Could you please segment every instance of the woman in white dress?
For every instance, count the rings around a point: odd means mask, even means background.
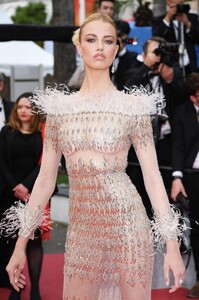
[[[47,115],[43,157],[40,172],[33,189],[28,205],[24,208],[15,209],[18,213],[20,221],[16,218],[15,226],[19,226],[20,230],[14,253],[7,267],[11,283],[16,290],[24,287],[25,281],[23,270],[26,258],[25,251],[28,240],[45,217],[43,212],[47,202],[54,188],[59,164],[62,152],[65,156],[70,188],[69,196],[70,200],[70,223],[67,234],[64,270],[64,279],[63,300],[151,300],[151,283],[154,251],[153,238],[155,237],[157,248],[165,250],[164,261],[164,275],[166,284],[170,286],[169,293],[175,292],[181,285],[185,275],[185,270],[179,250],[178,238],[183,234],[178,221],[179,215],[170,207],[158,167],[154,145],[150,117],[150,111],[158,97],[157,95],[148,95],[138,90],[128,93],[117,91],[110,79],[109,68],[112,64],[118,50],[117,41],[117,31],[114,23],[110,17],[97,14],[93,14],[86,19],[80,28],[74,33],[73,40],[83,61],[85,69],[85,78],[79,92],[67,95],[54,89],[48,89],[33,100]],[[155,222],[150,223],[141,199],[126,173],[127,158],[128,150],[133,143],[142,169],[146,188],[154,210]],[[172,270],[174,277],[174,282],[170,284],[169,275]],[[14,224],[12,219],[9,224]]]

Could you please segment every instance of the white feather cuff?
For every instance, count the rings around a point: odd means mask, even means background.
[[[188,219],[183,217],[181,214],[181,212],[177,209],[175,205],[170,205],[170,208],[162,215],[155,215],[154,213],[153,219],[151,222],[152,227],[151,231],[156,250],[158,250],[163,253],[166,253],[166,241],[171,240],[173,239],[179,241],[179,245],[182,240],[186,243],[186,238],[185,233],[189,228],[187,224]]]
[[[42,227],[46,230],[50,229],[49,214],[47,210],[41,210],[39,206],[37,206],[35,210],[31,209],[30,208],[29,204],[24,204],[20,202],[16,202],[15,205],[12,206],[2,214],[6,216],[1,220],[0,225],[0,235],[3,236],[8,237],[10,236],[14,238],[16,235],[16,231],[19,230],[19,231],[18,235],[23,237],[26,238],[34,239],[34,231],[38,228],[41,232],[42,230],[41,226]]]

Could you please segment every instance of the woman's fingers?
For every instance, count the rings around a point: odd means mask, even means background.
[[[173,271],[174,277],[174,285],[172,285],[171,290],[170,288],[169,293],[173,293],[174,292],[182,286],[185,276],[185,272],[182,270],[180,273],[179,271],[176,275]]]
[[[23,289],[26,283],[25,279],[26,279],[24,275],[22,273],[23,270],[19,267],[17,268],[16,268],[12,270],[8,268],[7,271],[9,275],[10,281],[10,282],[14,288],[15,289],[18,291],[20,291],[20,289]]]

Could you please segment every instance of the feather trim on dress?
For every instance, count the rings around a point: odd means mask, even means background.
[[[161,93],[157,92],[150,92],[149,89],[142,86],[139,88],[135,87],[127,88],[123,91],[114,90],[97,93],[91,93],[87,92],[83,94],[80,92],[71,92],[68,88],[63,86],[62,89],[54,88],[49,86],[44,90],[35,90],[34,96],[30,99],[36,106],[40,113],[44,113],[48,115],[53,115],[57,116],[67,114],[72,114],[84,112],[110,112],[123,114],[130,117],[134,116],[153,115],[162,115],[163,108],[165,107],[165,100]]]
[[[2,214],[6,216],[1,220],[0,225],[0,236],[11,237],[13,238],[16,237],[16,231],[19,230],[19,231],[18,235],[23,237],[26,238],[34,239],[34,231],[38,228],[41,232],[41,226],[45,226],[45,230],[52,229],[49,225],[49,219],[47,210],[41,210],[39,206],[37,206],[35,210],[30,209],[30,208],[29,204],[24,204],[20,202],[15,202],[15,205],[12,206]]]
[[[161,253],[165,254],[166,252],[166,241],[171,240],[177,240],[180,246],[181,241],[183,240],[185,244],[187,244],[187,240],[185,234],[185,232],[189,229],[190,229],[187,224],[188,220],[188,219],[182,216],[180,210],[174,205],[170,205],[170,207],[168,207],[168,211],[165,212],[164,215],[159,216],[155,213],[151,222],[151,234],[155,247],[155,249],[160,251]]]

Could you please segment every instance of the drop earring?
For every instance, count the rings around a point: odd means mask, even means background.
[[[112,74],[116,73],[115,72],[115,59],[112,64],[111,71]]]
[[[84,57],[80,56],[80,66],[82,71],[84,71],[84,63],[83,58]]]

